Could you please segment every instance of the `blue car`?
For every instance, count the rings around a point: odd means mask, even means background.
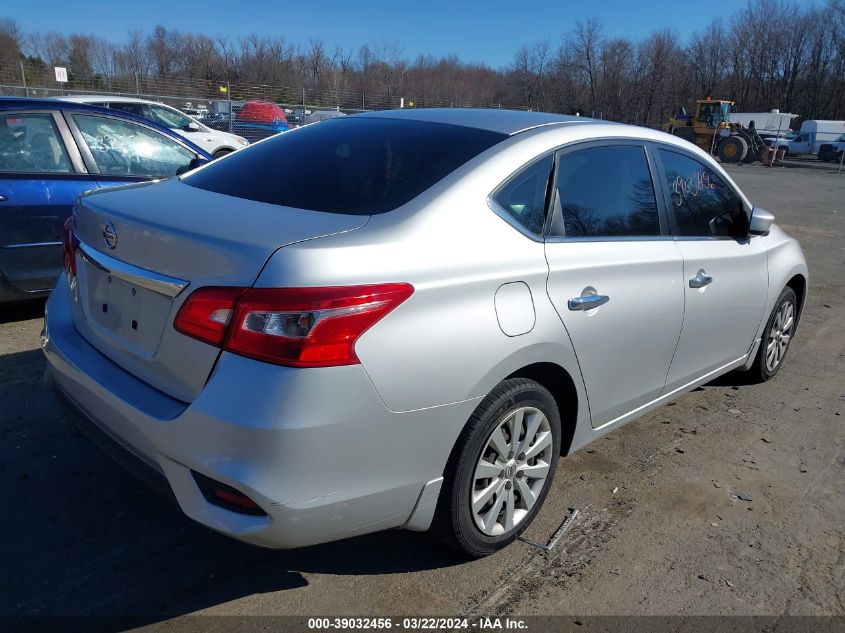
[[[170,130],[140,117],[105,108],[49,99],[0,97],[0,304],[48,295],[62,267],[62,228],[79,194],[92,189],[172,177],[212,160],[209,154]]]

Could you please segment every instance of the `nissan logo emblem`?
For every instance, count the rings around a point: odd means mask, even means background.
[[[117,232],[114,226],[110,221],[104,227],[102,233],[105,245],[111,249],[115,248],[117,244],[118,238]]]

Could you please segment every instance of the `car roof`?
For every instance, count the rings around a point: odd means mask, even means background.
[[[155,101],[133,97],[107,95],[103,94],[93,94],[89,95],[80,95],[56,97],[58,99],[65,101],[79,103],[111,102],[132,103],[152,104],[157,105],[168,105],[163,103]]]
[[[175,139],[186,145],[193,151],[206,158],[211,159],[210,154],[187,139],[175,133],[171,130],[145,118],[118,110],[110,109],[100,106],[51,98],[13,97],[0,96],[0,112],[10,110],[24,109],[31,110],[70,110],[105,115],[138,123],[154,129],[165,136]]]
[[[369,112],[354,115],[359,117],[401,119],[463,126],[512,135],[534,128],[547,125],[576,124],[586,122],[596,122],[596,120],[582,117],[541,112],[509,110],[494,108],[485,109],[477,108],[428,108],[424,109],[403,109]]]

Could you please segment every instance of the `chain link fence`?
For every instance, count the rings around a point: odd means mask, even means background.
[[[181,77],[154,77],[137,74],[130,76],[112,76],[94,75],[81,77],[70,74],[67,84],[53,81],[53,68],[41,68],[36,71],[21,64],[17,76],[8,65],[0,73],[0,96],[50,97],[94,95],[132,97],[165,103],[194,116],[213,128],[242,134],[251,140],[255,140],[241,122],[241,110],[246,103],[252,101],[270,102],[284,108],[288,124],[295,126],[330,116],[328,112],[348,114],[364,111],[400,108],[465,107],[527,109],[522,107],[499,103],[477,103],[462,101],[442,100],[383,93],[378,94],[352,91],[340,86],[336,89],[265,85],[252,85],[226,81],[193,79]]]

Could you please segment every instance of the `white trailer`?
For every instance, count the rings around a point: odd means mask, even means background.
[[[791,121],[799,116],[798,114],[782,113],[776,109],[766,112],[738,113],[732,112],[730,115],[730,121],[747,128],[753,120],[757,132],[773,132],[771,133],[785,132],[789,130]]]

